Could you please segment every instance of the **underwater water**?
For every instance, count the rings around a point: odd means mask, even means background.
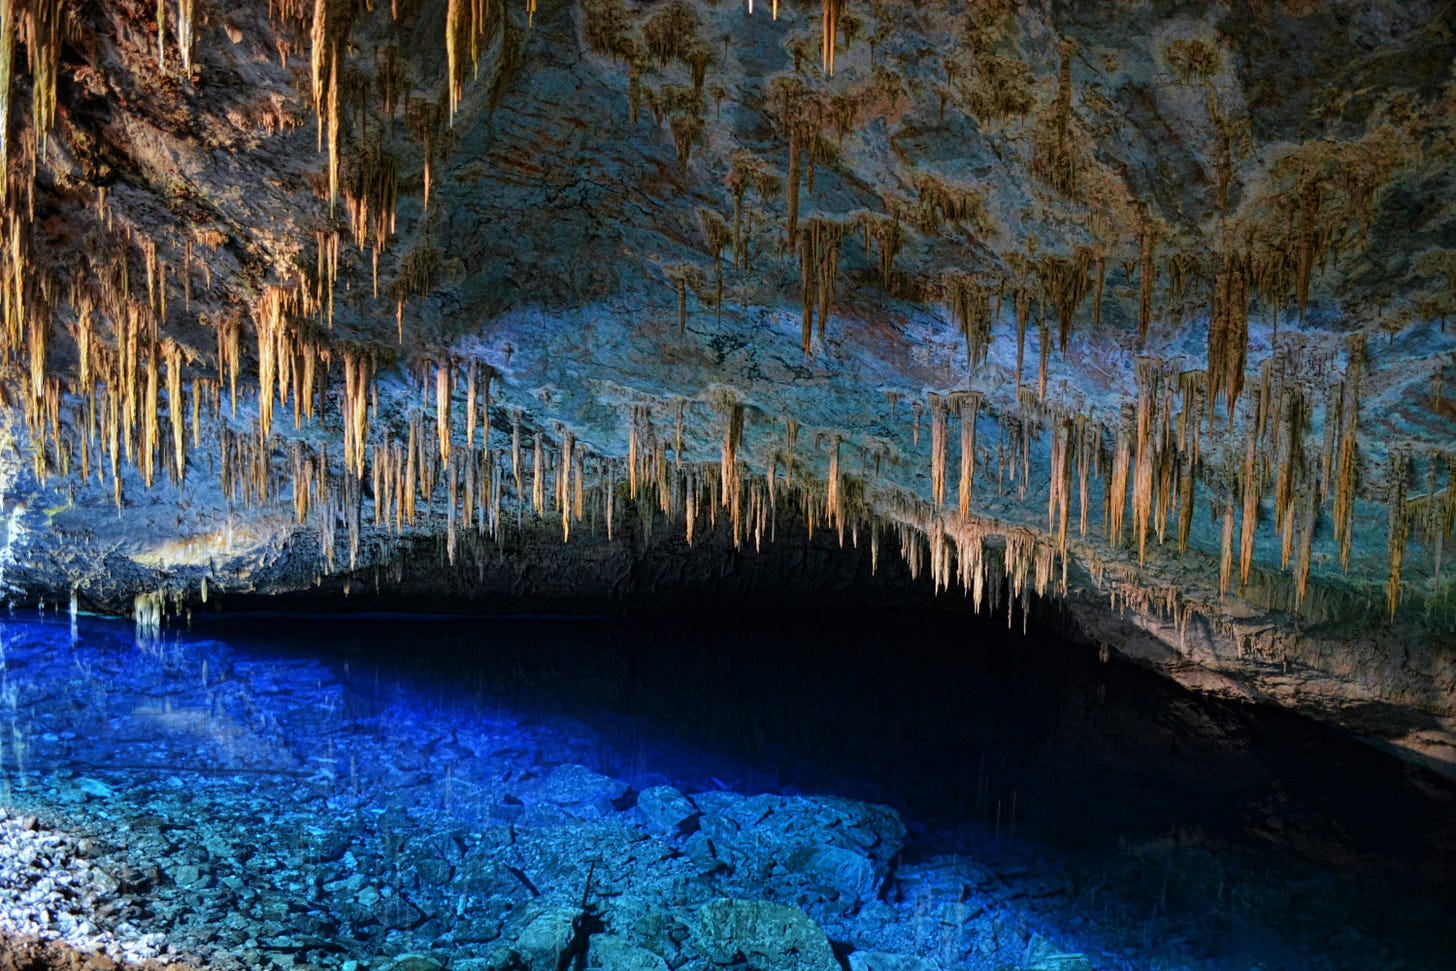
[[[0,933],[60,937],[122,957],[188,959],[216,968],[554,970],[585,902],[603,925],[588,941],[586,967],[873,970],[1133,968],[1450,968],[1456,965],[1456,785],[1298,717],[1191,695],[1164,680],[1035,630],[1029,636],[955,615],[729,615],[707,610],[694,616],[592,620],[226,617],[144,639],[120,621],[11,615],[0,628]]]

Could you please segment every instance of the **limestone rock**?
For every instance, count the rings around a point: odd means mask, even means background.
[[[763,971],[835,971],[839,968],[825,934],[798,908],[767,902],[723,898],[706,904],[698,909],[693,941],[705,961],[713,965],[726,966],[744,962]]]

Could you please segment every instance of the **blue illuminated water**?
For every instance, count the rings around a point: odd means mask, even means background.
[[[1451,899],[1456,817],[1452,785],[1304,721],[1193,697],[1148,674],[1096,659],[1047,635],[1012,639],[957,618],[827,616],[584,621],[231,618],[141,641],[120,621],[29,618],[0,625],[0,799],[12,822],[27,813],[68,846],[84,885],[36,927],[87,944],[63,909],[84,910],[94,940],[134,942],[133,953],[193,957],[214,967],[387,969],[411,953],[463,971],[553,967],[592,872],[592,900],[608,925],[591,943],[592,967],[709,967],[742,956],[749,966],[897,971],[962,968],[1448,968],[1456,965]],[[39,874],[11,865],[0,877],[0,911],[25,910]],[[729,897],[772,930],[738,925],[725,952],[713,902]],[[753,934],[814,944],[789,955]]]

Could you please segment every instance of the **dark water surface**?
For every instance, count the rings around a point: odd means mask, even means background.
[[[591,869],[609,921],[593,967],[704,967],[713,958],[697,916],[708,899],[766,900],[798,908],[834,940],[840,965],[860,969],[991,968],[1456,968],[1456,786],[1303,718],[1196,697],[1162,679],[1045,635],[944,614],[735,614],[715,609],[669,617],[594,620],[226,617],[141,642],[120,621],[11,618],[0,629],[5,664],[0,702],[4,804],[85,838],[98,867],[117,877],[116,902],[97,924],[162,935],[177,950],[223,966],[388,968],[401,953],[426,953],[455,969],[501,968],[511,952],[545,969]],[[751,966],[792,967],[792,959],[747,951]],[[674,793],[691,796],[682,827],[670,826]],[[858,803],[889,805],[904,823],[903,851],[892,819]]]

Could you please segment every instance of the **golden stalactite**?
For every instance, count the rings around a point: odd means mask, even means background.
[[[192,69],[192,54],[194,31],[195,0],[177,0],[178,14],[177,31],[177,42],[184,75],[190,76]]]
[[[931,491],[933,507],[938,510],[944,505],[945,497],[949,403],[944,396],[931,392],[928,397],[928,401],[931,418]]]
[[[156,344],[149,342],[146,353],[145,389],[142,402],[144,413],[143,436],[138,459],[145,487],[149,490],[154,484],[156,451],[160,441],[158,416],[159,380],[157,349]]]
[[[937,235],[947,223],[975,237],[988,231],[990,221],[986,211],[986,191],[979,187],[962,185],[941,179],[932,173],[921,171],[915,175],[916,202],[912,207],[892,206],[892,212],[904,215],[913,226],[925,235]]]
[[[1251,430],[1247,437],[1245,454],[1242,471],[1239,478],[1241,505],[1239,571],[1239,592],[1243,592],[1247,586],[1252,565],[1263,484],[1263,473],[1258,453],[1259,437],[1256,430]]]
[[[1068,199],[1077,199],[1079,195],[1079,160],[1071,129],[1072,107],[1071,61],[1073,49],[1070,41],[1063,40],[1056,96],[1046,115],[1037,126],[1030,170],[1062,197]]]
[[[1055,538],[1058,551],[1065,558],[1070,509],[1071,468],[1076,446],[1076,427],[1068,416],[1059,414],[1054,416],[1052,429],[1051,458],[1048,504],[1048,532]]]
[[[1219,591],[1221,597],[1226,596],[1229,589],[1232,571],[1232,560],[1234,529],[1234,505],[1231,501],[1225,504],[1221,522],[1221,545]]]
[[[11,148],[9,129],[10,105],[13,81],[14,48],[16,29],[16,14],[15,5],[19,0],[0,0],[0,204],[8,199]]]
[[[749,270],[747,240],[743,226],[745,198],[751,187],[760,200],[766,202],[779,192],[778,179],[766,166],[762,159],[745,149],[738,149],[733,152],[726,182],[733,200],[732,240],[735,268],[744,271]]]
[[[830,433],[830,452],[826,482],[826,515],[838,531],[842,545],[845,519],[845,510],[843,506],[840,458],[842,439],[838,433]]]
[[[785,421],[785,486],[791,488],[793,484],[793,472],[794,464],[793,453],[797,440],[800,427],[798,421],[789,416]]]
[[[1137,390],[1135,421],[1133,489],[1133,525],[1138,545],[1139,565],[1145,564],[1147,535],[1152,517],[1155,489],[1154,471],[1159,461],[1160,442],[1157,434],[1160,415],[1159,407],[1162,384],[1162,362],[1154,357],[1142,356],[1135,363]]]
[[[311,299],[323,314],[325,323],[328,329],[332,330],[334,320],[335,286],[338,274],[340,237],[336,230],[321,230],[316,233],[316,275],[317,291]]]
[[[880,216],[864,212],[858,218],[864,237],[864,248],[867,256],[872,253],[876,253],[882,285],[888,292],[894,289],[894,261],[905,241],[901,222],[897,216]]]
[[[985,360],[992,335],[991,289],[972,275],[956,272],[945,275],[942,285],[945,299],[966,342],[968,374],[973,374]]]
[[[342,350],[343,368],[345,375],[345,392],[343,412],[344,467],[357,480],[363,479],[368,433],[369,399],[373,381],[371,356],[361,349],[347,347]]]
[[[405,522],[411,526],[415,524],[417,508],[417,493],[422,490],[421,479],[421,438],[418,414],[411,414],[408,420],[404,477],[400,494],[403,500]]]
[[[532,479],[531,502],[532,509],[537,517],[543,516],[545,511],[545,465],[546,461],[545,448],[542,432],[538,430],[534,436],[532,464]]]
[[[573,504],[572,475],[576,460],[576,445],[574,433],[568,429],[561,429],[561,443],[558,458],[556,479],[554,485],[554,509],[560,513],[564,543],[569,539],[571,515]]]
[[[1104,515],[1107,539],[1110,545],[1116,547],[1121,545],[1124,539],[1124,525],[1127,505],[1130,467],[1132,461],[1136,424],[1136,409],[1131,403],[1124,403],[1117,430],[1111,472],[1105,479],[1106,496]]]
[[[1348,572],[1354,539],[1354,514],[1360,462],[1358,435],[1359,413],[1359,392],[1366,351],[1364,335],[1356,334],[1348,338],[1346,370],[1340,388],[1340,411],[1338,417],[1338,456],[1335,462],[1332,523],[1342,570]],[[1327,416],[1326,422],[1335,421],[1334,416]]]
[[[1236,404],[1242,389],[1248,344],[1249,296],[1249,265],[1246,257],[1226,252],[1220,255],[1214,281],[1213,298],[1209,318],[1207,378],[1210,420],[1219,399],[1225,400],[1231,426]]]
[[[1072,322],[1080,305],[1084,299],[1091,283],[1089,272],[1095,261],[1095,252],[1089,247],[1078,247],[1071,257],[1044,256],[1036,265],[1036,273],[1041,283],[1044,298],[1050,302],[1058,320],[1058,347],[1060,352],[1066,352]]]
[[[369,148],[349,159],[344,178],[343,191],[346,210],[355,245],[361,248],[368,247],[374,252],[374,293],[378,294],[377,271],[377,254],[384,248],[395,227],[398,190],[398,167],[394,157],[374,142]]]
[[[835,61],[839,23],[844,8],[844,0],[822,0],[822,41],[821,68],[824,74],[832,77],[835,71]]]
[[[452,438],[451,415],[451,406],[454,384],[454,362],[448,360],[435,364],[435,405],[438,445],[441,462],[446,463],[450,462]]]
[[[1411,455],[1408,446],[1398,445],[1390,449],[1387,483],[1389,516],[1388,523],[1388,541],[1389,571],[1387,587],[1387,600],[1389,615],[1393,620],[1401,598],[1401,580],[1406,549],[1411,525],[1407,507],[1407,493],[1410,484],[1411,466]]]
[[[1303,393],[1296,383],[1288,383],[1280,389],[1278,405],[1279,409],[1276,444],[1277,468],[1275,478],[1275,528],[1280,540],[1280,564],[1282,569],[1289,566],[1293,546],[1295,526],[1295,505],[1300,496],[1314,486],[1304,481],[1304,436],[1308,421],[1308,409]]]
[[[295,288],[275,285],[266,288],[253,310],[257,342],[258,376],[258,425],[260,437],[266,439],[271,432],[272,417],[275,400],[287,400],[286,387],[289,359],[288,348],[290,315],[297,309],[298,292]]]
[[[166,369],[166,382],[169,424],[172,432],[175,481],[180,486],[184,479],[185,469],[185,435],[186,425],[182,386],[183,348],[176,341],[168,340],[162,344],[162,354]]]
[[[1180,399],[1179,422],[1176,442],[1178,487],[1178,547],[1180,553],[1186,552],[1192,525],[1200,461],[1199,428],[1207,382],[1206,372],[1201,370],[1184,371],[1179,375],[1178,388]]]
[[[977,422],[983,396],[978,392],[968,392],[959,398],[960,438],[960,471],[958,487],[958,510],[962,520],[970,515],[973,496],[976,456]]]
[[[334,7],[343,7],[335,0],[316,0],[311,31],[311,85],[316,118],[318,123],[318,151],[327,151],[328,201],[331,214],[339,196],[340,142],[341,107],[340,103],[339,64],[343,57],[348,30],[344,24],[339,23],[339,12]]]
[[[511,410],[512,433],[511,442],[511,473],[516,497],[521,497],[523,486],[521,452],[521,422],[523,415],[522,410],[514,406]]]
[[[1150,327],[1152,315],[1152,301],[1157,272],[1156,256],[1160,233],[1160,224],[1144,209],[1141,218],[1138,233],[1138,277],[1139,281],[1138,300],[1138,343],[1146,341]]]
[[[721,504],[727,505],[731,502],[736,502],[740,481],[738,466],[738,452],[742,442],[744,419],[744,407],[742,403],[734,400],[726,400],[723,405],[725,424],[720,460]]]
[[[688,305],[688,294],[690,287],[696,287],[698,275],[696,268],[688,264],[674,264],[664,268],[665,275],[672,285],[677,297],[678,336],[685,334]]]
[[[722,252],[733,241],[734,235],[727,222],[715,211],[708,209],[698,209],[698,215],[707,247],[713,258],[715,278],[715,310],[721,322],[723,295],[723,275]]]
[[[821,344],[825,341],[826,323],[832,304],[845,225],[835,221],[816,217],[808,220],[800,227],[798,243],[802,307],[802,350],[807,357],[810,353],[816,311],[818,315],[818,331]]]
[[[23,4],[17,4],[9,16],[6,34],[15,38],[10,42],[13,56],[13,40],[19,40],[26,45],[32,82],[32,121],[39,150],[44,150],[49,132],[54,123],[57,105],[57,85],[60,67],[60,51],[76,25],[65,9],[65,0],[30,0]],[[7,100],[13,77],[6,86]],[[14,68],[8,65],[5,73],[10,74]],[[4,11],[0,11],[0,18],[4,17]]]

